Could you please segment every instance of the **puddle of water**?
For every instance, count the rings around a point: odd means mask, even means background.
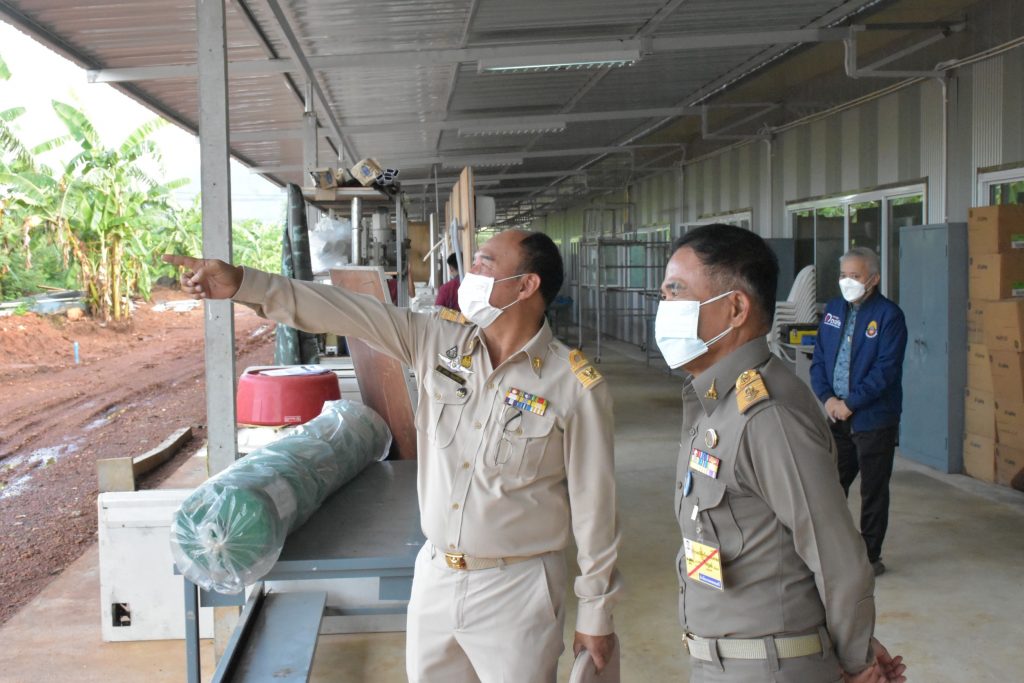
[[[249,334],[250,338],[254,338],[264,333],[270,327],[267,325],[261,325]]]
[[[26,455],[20,454],[9,457],[0,462],[0,473],[4,470],[11,471],[26,463],[32,467],[44,465],[49,461],[55,462],[63,456],[77,452],[81,443],[80,439],[70,443],[38,449]]]
[[[107,417],[101,416],[88,424],[84,427],[84,431],[90,431],[95,429],[107,423],[108,421]]]
[[[23,493],[32,477],[31,473],[27,473],[15,479],[7,484],[7,486],[0,490],[0,500],[15,496]]]

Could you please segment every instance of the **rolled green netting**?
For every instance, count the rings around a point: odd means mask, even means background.
[[[196,489],[177,510],[171,524],[171,550],[176,566],[186,577],[204,589],[236,594],[265,575],[276,562],[288,534],[303,524],[332,493],[359,474],[368,464],[386,458],[393,437],[383,419],[369,407],[346,400],[326,402],[321,414],[309,422],[286,431],[283,438],[240,459]]]

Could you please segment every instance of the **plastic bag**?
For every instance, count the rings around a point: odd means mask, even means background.
[[[350,260],[352,232],[351,221],[347,219],[333,219],[324,215],[317,223],[316,227],[309,232],[309,241],[312,269],[314,273],[324,273],[333,268],[338,268],[349,264]]]
[[[332,493],[359,474],[367,465],[386,458],[393,438],[385,422],[377,413],[362,404],[343,400],[326,402],[320,417],[286,431],[281,439],[242,458],[197,488],[181,505],[171,523],[171,554],[179,570],[199,587],[223,593],[237,593],[264,576],[275,564],[288,534],[302,525]]]

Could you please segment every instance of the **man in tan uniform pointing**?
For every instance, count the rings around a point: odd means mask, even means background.
[[[838,482],[835,444],[811,390],[769,352],[765,337],[773,320],[778,265],[766,243],[753,232],[725,224],[692,229],[676,242],[666,272],[655,326],[657,344],[671,368],[681,367],[691,375],[684,386],[682,432],[675,487],[675,511],[684,538],[676,564],[680,580],[679,612],[691,663],[691,682],[810,683],[904,681],[901,658],[892,659],[874,637],[874,578]]]
[[[263,316],[299,329],[357,337],[414,368],[420,386],[417,412],[419,504],[426,542],[417,559],[407,628],[407,670],[410,682],[553,682],[562,645],[566,577],[563,551],[574,534],[580,573],[574,585],[579,602],[574,652],[585,646],[601,667],[615,646],[612,610],[622,591],[616,564],[620,535],[617,522],[611,396],[601,376],[578,351],[571,351],[554,338],[543,313],[562,285],[563,269],[557,246],[544,234],[506,230],[482,245],[458,291],[462,313],[415,314],[333,286],[298,281],[217,261],[167,255],[164,260],[183,267],[182,287],[196,298],[229,298],[251,306]]]

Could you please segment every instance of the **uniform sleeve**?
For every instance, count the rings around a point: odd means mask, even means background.
[[[901,375],[908,335],[904,316],[898,307],[894,306],[878,333],[879,348],[877,356],[865,376],[851,382],[850,393],[845,402],[849,409],[855,412],[868,406],[883,395]]]
[[[827,628],[832,637],[841,666],[847,673],[856,673],[867,667],[872,660],[870,640],[874,630],[875,610],[873,593],[874,582],[861,537],[856,530],[838,479],[836,459],[831,439],[817,418],[812,419],[776,404],[759,411],[748,420],[743,437],[744,449],[751,459],[740,469],[748,469],[746,484],[759,493],[783,524],[791,531],[796,552],[814,574],[818,592],[825,609]]]
[[[605,384],[601,383],[585,391],[568,417],[564,434],[564,447],[569,498],[573,530],[578,552],[577,559],[580,571],[573,587],[578,598],[577,631],[590,635],[606,635],[614,632],[612,609],[622,596],[622,579],[616,567],[621,537],[618,521],[614,459],[614,424],[610,392]]]
[[[363,339],[383,352],[409,365],[413,365],[427,317],[411,313],[406,309],[385,304],[369,296],[355,293],[330,285],[300,281],[244,267],[244,276],[238,292],[232,297],[234,301],[248,305],[261,316],[304,331],[315,333],[329,332]]]
[[[827,332],[823,321],[819,326],[815,341],[813,354],[809,372],[812,390],[822,404],[834,396],[833,388],[828,380],[828,372],[825,366],[826,360],[826,355],[823,344],[823,339]]]

